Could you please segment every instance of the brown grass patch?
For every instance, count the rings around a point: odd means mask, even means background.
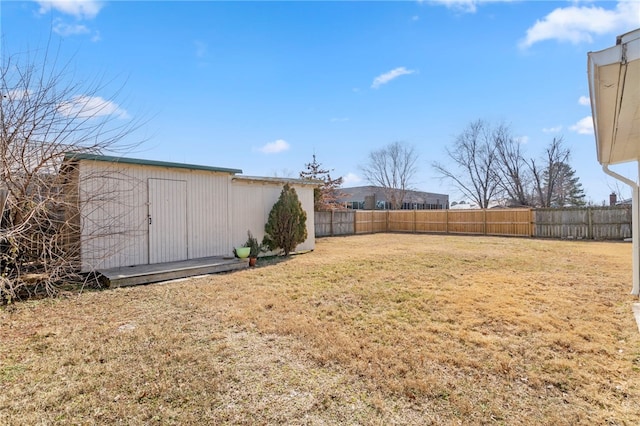
[[[280,262],[261,261],[260,267],[235,273],[162,284],[82,294],[64,299],[35,301],[9,306],[0,312],[0,424],[62,423],[271,424],[640,424],[640,337],[630,310],[631,244],[618,243],[421,235],[380,234],[318,240],[316,251]]]

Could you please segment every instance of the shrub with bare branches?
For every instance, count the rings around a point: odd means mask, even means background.
[[[65,156],[75,153],[113,153],[131,148],[122,142],[139,124],[111,98],[105,98],[99,95],[108,88],[98,80],[88,83],[79,82],[70,70],[72,63],[59,63],[59,52],[54,52],[48,48],[11,55],[4,48],[0,60],[0,229],[0,303],[39,293],[55,295],[66,281],[78,281],[79,239],[69,238],[79,225],[77,206],[70,204],[68,194],[73,194],[73,184],[61,170]]]

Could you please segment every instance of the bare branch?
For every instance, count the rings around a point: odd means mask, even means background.
[[[447,149],[447,154],[457,169],[452,170],[439,163],[433,163],[433,167],[443,178],[452,180],[457,188],[464,194],[477,203],[480,208],[487,208],[489,204],[494,198],[498,191],[499,179],[495,169],[498,159],[494,142],[492,138],[492,134],[487,123],[481,120],[470,123],[456,139],[452,149]]]
[[[418,156],[413,146],[400,142],[394,142],[381,149],[370,152],[368,158],[368,162],[360,168],[363,173],[365,178],[373,185],[378,186],[383,188],[388,202],[390,203],[393,209],[400,209],[402,205],[407,192],[411,188],[417,169]]]
[[[57,292],[61,282],[80,279],[77,273],[79,246],[71,237],[79,232],[77,182],[61,171],[65,155],[76,153],[106,153],[115,154],[127,151],[139,143],[124,143],[125,139],[141,125],[141,121],[130,118],[124,109],[116,103],[115,96],[103,97],[108,85],[98,80],[85,84],[71,73],[71,63],[59,64],[58,53],[48,47],[44,49],[18,54],[3,54],[0,61],[0,207],[0,302],[41,291],[51,295]],[[115,197],[117,193],[102,193],[100,197]]]

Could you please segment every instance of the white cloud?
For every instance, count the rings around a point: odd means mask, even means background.
[[[64,37],[65,36],[85,34],[89,33],[90,31],[85,25],[79,24],[68,24],[59,19],[56,19],[53,26],[53,32]]]
[[[587,116],[582,119],[578,121],[574,126],[570,126],[570,131],[571,130],[579,134],[588,135],[594,134],[593,121],[592,116]]]
[[[478,1],[476,0],[433,0],[432,3],[439,3],[451,8],[470,13],[475,13],[477,9],[477,5]]]
[[[477,10],[477,6],[483,3],[496,2],[509,2],[513,0],[430,0],[429,3],[433,3],[440,4],[444,5],[452,9],[468,13],[475,13]],[[420,4],[424,0],[418,0]]]
[[[58,106],[58,110],[64,115],[69,116],[74,116],[82,118],[88,118],[114,115],[122,119],[126,119],[130,118],[127,112],[115,103],[104,99],[98,96],[95,97],[79,95],[74,97],[69,101],[62,103]]]
[[[578,98],[578,103],[581,105],[586,106],[590,106],[590,98],[586,96],[580,96],[579,100]]]
[[[640,2],[634,1],[618,1],[615,8],[610,10],[594,6],[571,6],[563,8],[557,8],[541,20],[536,21],[534,25],[528,29],[525,39],[520,42],[520,48],[527,48],[538,42],[549,40],[555,40],[568,42],[576,44],[582,42],[592,42],[593,36],[611,33],[620,34],[628,31],[638,26],[640,11]]]
[[[343,185],[341,186],[348,187],[358,183],[362,182],[362,178],[355,174],[351,172],[350,172],[343,176]]]
[[[335,117],[330,119],[331,122],[346,122],[350,120],[348,117]]]
[[[21,100],[28,96],[33,92],[29,90],[10,90],[7,92],[2,94],[3,98],[7,99],[12,102],[20,101]]]
[[[52,10],[56,10],[62,13],[70,15],[80,19],[93,19],[100,11],[104,4],[101,0],[36,0],[40,7],[39,12],[42,14],[47,13]]]
[[[375,78],[370,88],[376,89],[385,84],[401,76],[415,73],[415,70],[408,70],[404,67],[398,67],[386,73],[380,75]]]
[[[523,145],[528,144],[529,140],[529,137],[527,136],[519,136],[521,137],[517,137],[517,141],[521,144]]]
[[[563,127],[564,126],[559,125],[557,126],[547,128],[543,128],[542,131],[545,133],[558,133],[562,131]]]
[[[420,17],[417,15],[415,15],[411,17],[411,21],[415,22],[420,20]]]
[[[282,152],[288,150],[290,147],[289,143],[282,139],[278,139],[277,141],[270,142],[259,148],[259,152],[260,151],[266,154],[270,154]]]

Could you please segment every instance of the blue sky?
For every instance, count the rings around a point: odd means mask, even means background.
[[[48,38],[64,60],[70,59],[75,76],[84,79],[101,78],[109,84],[91,102],[111,102],[103,111],[124,120],[141,119],[146,123],[129,140],[148,139],[130,157],[242,169],[248,175],[296,177],[315,152],[322,165],[333,170],[332,177],[343,176],[347,186],[365,185],[358,167],[366,162],[368,152],[399,140],[413,145],[419,154],[416,189],[451,194],[451,202],[462,198],[450,184],[439,180],[431,165],[435,161],[447,164],[445,149],[470,122],[481,118],[495,124],[506,123],[520,140],[528,157],[538,158],[552,138],[562,136],[573,152],[571,162],[582,182],[589,200],[600,204],[617,184],[603,173],[597,163],[586,72],[587,53],[613,46],[616,36],[640,26],[640,1],[499,1],[465,0],[370,2],[269,2],[77,1],[3,1],[0,5],[3,54],[46,46]],[[615,170],[636,177],[636,166],[621,165]]]

